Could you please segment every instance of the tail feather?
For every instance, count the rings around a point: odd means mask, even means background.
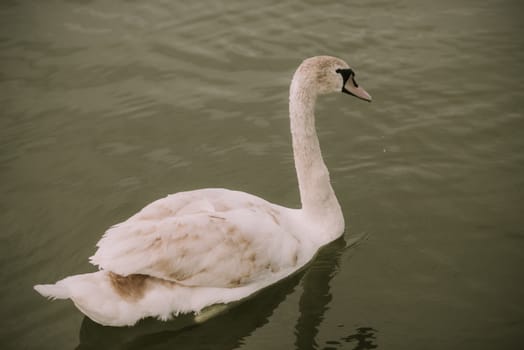
[[[223,288],[224,293],[228,293],[225,298],[217,295],[222,289],[218,288],[197,288],[189,287],[151,277],[137,285],[133,283],[126,285],[119,282],[116,286],[110,272],[103,270],[95,272],[69,276],[53,284],[34,285],[34,289],[41,295],[50,299],[71,299],[75,306],[88,317],[99,324],[107,326],[132,326],[140,319],[148,317],[156,317],[162,320],[171,319],[173,315],[195,312],[199,313],[205,306],[218,303],[227,303],[234,300],[238,300],[252,293],[252,289],[241,287],[237,289],[231,289]],[[223,312],[226,308],[222,306],[216,306],[203,311],[195,321],[202,322]],[[140,293],[136,294],[137,288],[144,288]]]
[[[70,293],[69,288],[62,284],[58,283],[54,284],[50,284],[34,285],[34,289],[43,296],[53,300],[58,299],[65,299],[70,298]]]

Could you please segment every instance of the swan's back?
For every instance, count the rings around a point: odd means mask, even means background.
[[[101,268],[122,276],[137,274],[150,276],[192,287],[237,287],[267,279],[273,273],[286,269],[293,269],[302,257],[300,238],[287,231],[291,225],[290,209],[276,206],[258,197],[241,192],[222,189],[205,189],[194,191],[177,193],[151,203],[126,221],[109,229],[97,245],[99,250],[90,258],[91,262]]]

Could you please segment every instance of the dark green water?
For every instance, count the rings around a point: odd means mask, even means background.
[[[185,4],[173,1],[61,1],[3,1],[0,5],[0,282],[0,344],[2,349],[424,349],[521,349],[524,345],[524,29],[522,2],[501,0],[389,1],[203,1]],[[375,99],[370,105],[344,95],[322,98],[317,108],[317,125],[325,159],[347,220],[346,241],[365,235],[358,245],[347,248],[342,240],[326,248],[309,269],[199,327],[183,328],[183,320],[167,323],[148,321],[134,328],[116,330],[99,327],[83,317],[70,302],[48,302],[31,289],[35,283],[52,282],[71,274],[94,271],[87,261],[104,229],[130,216],[146,204],[169,193],[204,187],[224,187],[246,191],[287,206],[298,206],[298,191],[292,160],[287,111],[288,85],[294,70],[303,58],[324,53],[346,59],[358,73],[358,81]]]

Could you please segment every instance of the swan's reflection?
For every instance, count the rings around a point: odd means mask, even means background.
[[[303,280],[303,293],[301,297],[299,306],[300,314],[295,327],[297,336],[295,344],[298,349],[316,349],[317,345],[315,339],[318,332],[318,327],[321,323],[328,305],[332,298],[330,291],[330,282],[333,277],[338,271],[340,262],[340,258],[346,246],[346,240],[340,239],[327,246],[325,246],[311,265],[307,270]]]
[[[300,300],[300,315],[295,326],[297,335],[296,346],[300,349],[316,349],[315,338],[331,297],[328,284],[338,270],[340,257],[347,246],[346,241],[342,238],[322,248],[312,263],[299,273],[262,291],[256,296],[233,307],[229,310],[201,324],[195,325],[191,316],[183,316],[169,322],[161,322],[151,319],[144,320],[135,326],[123,328],[103,327],[85,317],[80,330],[80,344],[77,349],[145,349],[231,349],[241,346],[243,339],[268,322],[270,316],[287,295],[294,291],[298,283],[302,281],[304,291]]]

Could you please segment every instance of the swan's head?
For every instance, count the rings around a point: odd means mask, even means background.
[[[343,92],[369,102],[373,99],[356,81],[355,72],[346,62],[338,58],[329,56],[316,56],[304,60],[295,73],[295,78],[303,83],[305,83],[315,90],[319,94],[325,94],[335,92]]]

